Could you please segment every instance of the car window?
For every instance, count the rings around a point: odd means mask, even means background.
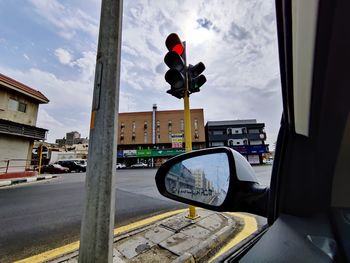
[[[115,181],[116,201],[100,203],[115,203],[115,229],[153,216],[188,209],[188,206],[161,196],[157,190],[154,179],[157,169],[168,160],[186,152],[185,137],[191,137],[193,150],[225,146],[234,150],[251,165],[260,184],[269,185],[282,108],[274,1],[224,1],[220,2],[202,1],[124,1],[123,8],[122,40],[120,46],[120,62],[111,66],[104,61],[96,64],[98,52],[99,29],[111,27],[100,27],[101,1],[55,1],[25,1],[19,5],[14,1],[0,1],[0,127],[8,127],[16,141],[6,137],[4,147],[0,147],[0,174],[18,169],[22,172],[40,164],[58,163],[48,167],[68,167],[71,173],[60,175],[44,184],[33,184],[7,192],[0,188],[0,200],[6,200],[7,204],[20,204],[17,208],[11,205],[0,222],[6,232],[2,233],[0,256],[6,263],[30,257],[80,240],[81,219],[84,211],[85,186],[100,187],[107,181],[98,179],[91,183],[86,181],[92,168],[107,163]],[[192,92],[189,96],[190,122],[184,116],[184,100],[171,95],[174,89],[166,75],[170,69],[164,58],[169,51],[165,42],[170,33],[176,33],[185,44],[186,55],[180,58],[189,68],[187,74],[191,79],[188,85]],[[266,224],[266,218],[238,211],[231,215],[237,224],[237,233],[242,230],[245,234],[244,221],[252,225],[250,229],[259,230]],[[101,84],[110,68],[118,68],[118,85],[113,85],[115,94],[103,101],[106,85]],[[222,183],[217,177],[209,182],[202,172],[192,171],[194,175],[192,183],[198,188],[214,189],[213,184]],[[101,114],[95,113],[103,108],[110,97],[120,99],[105,112],[119,113],[112,120],[97,121]],[[114,249],[124,257],[133,258],[135,251],[128,253],[127,245]],[[220,177],[220,165],[208,161],[214,175]],[[183,70],[177,76],[183,84],[178,91],[183,92],[186,74]],[[25,110],[14,112],[13,101],[20,103]],[[41,155],[32,151],[43,145],[47,148]],[[102,127],[105,133],[91,137],[92,132]],[[137,248],[144,252],[156,242]],[[226,214],[213,214],[213,222]],[[1,142],[8,134],[0,131]],[[84,171],[86,163],[89,159],[88,174]],[[91,159],[91,151],[100,155]],[[95,179],[104,173],[94,172]],[[101,138],[106,140],[92,147]],[[23,219],[15,222],[10,216]],[[171,259],[176,250],[167,254]],[[116,169],[115,164],[121,165],[123,169]],[[200,213],[210,212],[197,208]],[[95,200],[101,196],[96,195],[90,200]],[[150,257],[149,263],[158,259]],[[14,202],[14,195],[21,199]],[[34,210],[27,208],[37,204]],[[175,226],[182,225],[184,219]],[[186,135],[189,126],[192,130]]]

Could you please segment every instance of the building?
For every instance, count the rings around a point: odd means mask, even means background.
[[[268,145],[264,142],[266,141],[265,124],[263,123],[259,123],[254,119],[249,119],[247,120],[240,120],[218,121],[208,121],[205,127],[206,141],[207,147],[228,146],[241,153],[252,164],[259,164],[263,163],[264,154],[269,152]]]
[[[76,131],[74,131],[66,133],[66,137],[65,137],[62,139],[56,139],[56,144],[58,144],[60,148],[66,145],[70,145],[71,146],[77,144],[88,144],[88,139],[86,138],[81,138],[81,134],[80,133]]]
[[[158,111],[156,105],[153,105],[153,110],[146,112],[139,112],[119,113],[118,126],[118,150],[117,152],[118,162],[126,163],[128,165],[139,162],[144,162],[151,166],[158,166],[170,157],[185,152],[183,135],[184,135],[184,110],[172,110]],[[203,109],[192,109],[191,112],[192,145],[193,149],[205,148],[204,120]]]
[[[45,140],[47,131],[46,129],[36,127],[37,118],[39,105],[48,103],[49,101],[42,93],[4,75],[0,74],[0,175],[15,173],[22,173],[29,168],[32,155],[32,150],[34,141]]]

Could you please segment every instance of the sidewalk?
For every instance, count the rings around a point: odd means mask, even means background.
[[[5,186],[9,186],[11,185],[25,183],[38,181],[50,179],[55,178],[58,176],[56,175],[46,175],[44,176],[26,177],[18,178],[4,179],[0,179],[0,188]]]
[[[150,218],[133,223],[127,226],[115,228],[114,233],[113,262],[117,263],[122,262],[205,262],[213,260],[219,250],[230,241],[230,247],[238,243],[257,230],[257,221],[252,217],[237,213],[218,213],[211,211],[201,209],[197,209],[199,217],[195,220],[191,220],[185,217],[188,213],[188,209],[181,209],[183,210],[174,211]],[[20,262],[34,262],[73,263],[78,262],[78,252],[79,242],[77,241],[64,247],[52,250],[36,256],[19,261]],[[245,220],[247,216],[249,220]]]

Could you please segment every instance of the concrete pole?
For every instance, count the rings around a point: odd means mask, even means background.
[[[115,187],[117,134],[118,111],[119,105],[120,64],[121,42],[122,20],[122,0],[102,0],[100,25],[95,77],[90,129],[90,133],[88,161],[85,186],[86,194],[82,221],[79,254],[79,263],[96,262],[112,262],[115,197]]]

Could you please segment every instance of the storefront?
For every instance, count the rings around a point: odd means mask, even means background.
[[[146,163],[149,167],[158,167],[171,157],[178,155],[185,152],[185,149],[181,148],[175,148],[173,149],[154,149],[132,150],[128,150],[118,151],[117,154],[117,158],[118,162],[127,164],[126,165],[126,166],[130,166],[132,164],[138,163],[143,162],[141,163]],[[152,166],[152,162],[154,165]]]

